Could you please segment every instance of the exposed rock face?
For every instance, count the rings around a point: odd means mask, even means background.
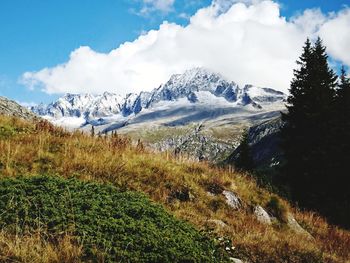
[[[36,115],[34,114],[26,108],[13,101],[6,98],[0,96],[0,114],[5,115],[17,117],[29,120],[36,118]]]
[[[309,232],[308,232],[303,228],[300,225],[295,219],[291,213],[288,213],[287,218],[287,223],[288,227],[297,233],[302,234],[307,236],[311,239],[313,239],[313,238]]]
[[[283,158],[283,154],[280,145],[281,141],[280,134],[280,130],[283,123],[281,117],[277,117],[279,118],[272,119],[252,127],[249,129],[248,134],[249,145],[251,146],[251,151],[254,164],[256,168],[265,167],[271,167],[275,166],[279,164]],[[236,147],[238,148],[230,155],[226,161],[228,163],[234,163],[237,159],[239,155],[240,151],[240,147]]]
[[[241,89],[235,82],[227,80],[219,74],[203,68],[194,68],[183,73],[174,75],[164,84],[150,92],[142,92],[138,94],[129,94],[124,97],[114,94],[105,92],[103,95],[81,94],[67,94],[56,101],[48,105],[40,105],[32,108],[32,111],[39,115],[44,116],[53,120],[64,119],[68,122],[67,118],[80,118],[86,120],[85,124],[93,123],[98,124],[96,120],[102,118],[106,121],[100,121],[101,125],[106,123],[110,118],[120,119],[132,117],[146,110],[154,110],[172,102],[182,102],[181,106],[206,105],[215,100],[220,107],[227,107],[231,110],[235,108],[239,109],[246,106],[251,106],[256,110],[260,110],[266,107],[266,111],[274,103],[281,104],[287,96],[283,93],[272,89],[257,87],[248,84]]]
[[[271,225],[272,223],[271,219],[268,213],[260,206],[256,206],[254,209],[254,214],[259,222],[263,224]]]
[[[202,131],[202,125],[198,125],[196,128],[188,132],[187,134],[179,136],[172,136],[164,140],[162,140],[153,144],[151,147],[159,151],[166,151],[171,150],[177,155],[181,155],[188,156],[194,160],[216,162],[222,160],[224,155],[230,152],[233,146],[231,142],[220,141],[212,136],[203,134]]]
[[[48,105],[41,104],[30,109],[35,113],[42,116],[48,116],[53,117],[58,119],[64,117],[70,117],[85,118],[88,120],[92,118],[97,118],[106,117],[114,114],[118,114],[122,109],[122,107],[129,107],[128,102],[129,97],[126,98],[124,104],[122,105],[123,97],[110,93],[106,92],[101,95],[96,96],[89,94],[67,94],[56,101]]]
[[[232,208],[236,210],[240,209],[242,207],[242,203],[239,197],[234,193],[230,191],[225,191],[227,190],[223,191],[223,194],[226,198],[226,203]]]

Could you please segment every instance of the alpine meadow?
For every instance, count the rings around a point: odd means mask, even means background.
[[[350,98],[350,7],[346,1],[207,0],[199,1],[172,0],[96,1],[75,0],[23,1],[4,0],[0,7],[0,262],[49,263],[109,262],[186,263],[218,262],[255,263],[350,263]]]

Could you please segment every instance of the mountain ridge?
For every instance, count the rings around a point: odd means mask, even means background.
[[[265,106],[277,102],[283,102],[287,96],[284,93],[270,88],[262,88],[251,85],[246,85],[241,89],[235,82],[226,80],[221,74],[202,68],[196,68],[186,71],[182,74],[173,74],[168,81],[157,88],[150,92],[143,91],[138,94],[132,93],[128,94],[124,97],[113,93],[105,92],[101,95],[83,94],[67,94],[57,100],[47,105],[41,104],[31,108],[33,112],[41,116],[51,118],[55,120],[65,118],[82,118],[81,126],[92,123],[99,124],[105,124],[110,117],[119,119],[132,117],[147,109],[153,109],[159,107],[160,104],[176,102],[185,99],[184,103],[188,102],[188,105],[195,104],[204,104],[222,98],[218,104],[226,104],[225,107],[243,107],[250,105],[254,108],[261,109]]]
[[[14,101],[1,96],[0,97],[0,114],[5,115],[17,117],[24,119],[29,119],[27,120],[33,119],[38,117],[32,112],[25,107],[21,106],[21,105]]]

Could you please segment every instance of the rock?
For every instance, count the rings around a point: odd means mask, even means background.
[[[168,198],[168,202],[169,200],[170,202],[175,199],[176,199],[182,202],[194,201],[195,197],[193,193],[192,193],[188,187],[181,187],[183,188],[176,189],[171,192]]]
[[[243,261],[240,261],[242,260],[236,258],[230,257],[230,261],[236,263],[243,263]]]
[[[271,218],[267,212],[260,206],[256,206],[254,209],[254,214],[259,222],[264,224],[271,225],[272,223]]]
[[[291,213],[288,213],[287,218],[287,224],[290,229],[297,233],[302,234],[307,236],[311,239],[313,239],[312,235],[299,225],[299,224],[295,219]]]
[[[6,98],[0,96],[0,114],[17,117],[24,119],[31,120],[37,118],[35,114],[30,111],[26,108],[13,101]]]
[[[208,191],[207,191],[207,195],[211,197],[214,197],[216,195],[212,193]]]
[[[226,199],[226,203],[231,207],[236,210],[238,210],[242,205],[240,198],[234,193],[230,191],[225,191],[227,190],[223,191],[223,195],[224,195]]]
[[[214,225],[222,228],[227,226],[228,225],[221,220],[215,219],[211,219],[206,221],[209,223],[215,224]]]
[[[250,128],[248,134],[248,142],[251,148],[251,154],[256,168],[262,168],[273,167],[280,163],[280,162],[284,160],[284,156],[283,152],[280,147],[281,141],[280,130],[283,125],[281,117],[273,118],[271,115],[271,118],[261,123]],[[241,149],[239,145],[225,161],[225,163],[230,164],[234,164],[239,156]]]

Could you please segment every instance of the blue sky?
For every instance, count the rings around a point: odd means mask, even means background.
[[[190,17],[199,9],[210,5],[210,0],[196,1],[176,0],[171,10],[164,11],[152,9],[151,5],[145,15],[139,13],[145,7],[143,1],[133,0],[41,0],[2,0],[0,4],[0,95],[23,102],[49,102],[61,94],[53,94],[49,95],[38,88],[32,90],[18,82],[24,72],[35,72],[47,67],[52,67],[67,62],[70,53],[81,46],[88,46],[93,50],[100,53],[108,53],[126,41],[134,41],[142,32],[146,32],[152,29],[158,29],[160,24],[165,20],[184,26],[189,23],[185,16]],[[299,1],[291,0],[279,1],[282,15],[288,18],[302,12],[308,8],[320,8],[325,13],[340,10],[349,1],[341,0],[324,0],[320,1],[314,0]]]

